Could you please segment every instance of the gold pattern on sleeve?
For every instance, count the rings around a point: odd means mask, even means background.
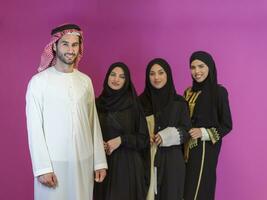
[[[220,140],[220,136],[216,128],[208,128],[210,129],[206,129],[208,133],[212,143],[214,144]]]

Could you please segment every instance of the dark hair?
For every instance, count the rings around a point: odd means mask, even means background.
[[[79,26],[74,24],[66,24],[62,25],[53,29],[52,28],[51,35],[57,34],[56,33],[64,31],[64,30],[73,29],[80,31],[81,30]]]

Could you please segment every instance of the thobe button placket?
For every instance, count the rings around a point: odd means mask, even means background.
[[[68,91],[69,89],[69,96],[71,111],[71,113],[74,114],[74,94],[73,90],[72,81],[70,81]]]

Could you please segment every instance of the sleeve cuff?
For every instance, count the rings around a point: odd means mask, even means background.
[[[108,169],[107,163],[101,163],[103,164],[99,164],[95,165],[94,170],[96,171],[97,170],[104,169]]]
[[[210,129],[206,129],[209,135],[210,139],[212,142],[214,144],[220,140],[220,136],[216,128],[208,128]]]
[[[175,127],[168,127],[163,130],[157,133],[161,136],[162,142],[159,146],[166,147],[174,145],[180,145],[181,143],[180,139],[180,135],[178,131]]]
[[[202,133],[202,135],[201,140],[204,141],[209,141],[210,139],[208,132],[205,128],[200,128],[200,129]]]
[[[52,173],[53,171],[53,169],[51,168],[47,168],[43,169],[37,170],[34,172],[34,177],[39,177],[37,176],[43,175],[48,173]]]

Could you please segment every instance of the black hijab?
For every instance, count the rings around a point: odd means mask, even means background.
[[[196,91],[203,89],[203,87],[207,86],[208,85],[212,87],[217,87],[217,72],[216,68],[215,63],[212,57],[209,53],[202,51],[197,51],[192,54],[190,58],[190,65],[195,60],[199,60],[203,62],[207,65],[209,69],[209,72],[208,77],[202,82],[200,83],[196,82],[193,78],[193,90]]]
[[[103,112],[112,112],[121,111],[130,108],[134,103],[137,97],[136,92],[133,85],[131,81],[130,73],[128,68],[124,63],[120,62],[116,62],[111,65],[108,70],[107,74],[106,74],[103,86],[103,90],[100,96],[97,98],[96,103],[98,111]],[[108,85],[108,79],[112,70],[117,67],[118,67],[122,69],[124,73],[125,77],[125,82],[122,88],[118,90],[111,89]]]
[[[208,66],[209,70],[208,76],[207,77],[204,81],[199,83],[195,81],[193,77],[192,76],[193,81],[193,85],[192,90],[195,91],[201,91],[201,94],[197,102],[193,116],[193,118],[197,116],[198,116],[198,119],[194,119],[197,121],[197,126],[203,126],[207,127],[208,126],[212,126],[210,127],[217,125],[217,108],[218,92],[217,73],[216,66],[214,61],[212,57],[209,53],[202,51],[197,51],[192,54],[190,58],[190,65],[191,67],[191,63],[195,60],[199,60],[203,62]]]
[[[140,99],[143,106],[144,110],[146,116],[154,114],[155,116],[159,113],[171,103],[174,98],[179,96],[176,93],[175,87],[173,83],[172,73],[171,70],[170,66],[167,61],[161,58],[156,58],[152,60],[151,60],[147,66],[146,71],[146,79],[145,88],[143,92],[140,96]],[[155,63],[159,65],[163,68],[167,75],[167,81],[165,85],[162,88],[158,89],[153,87],[150,81],[150,71],[152,67]]]

